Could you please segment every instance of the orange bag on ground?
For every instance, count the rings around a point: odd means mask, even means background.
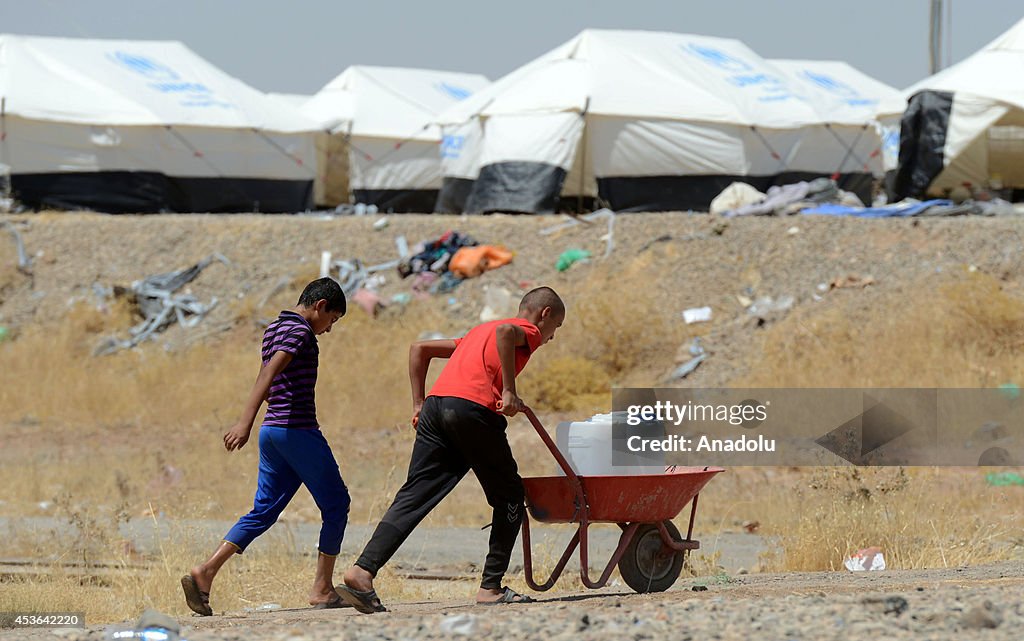
[[[513,258],[513,252],[501,246],[485,245],[460,248],[451,258],[449,264],[449,271],[462,278],[470,278],[478,276],[484,272],[509,264]]]

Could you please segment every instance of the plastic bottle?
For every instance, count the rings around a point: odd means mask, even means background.
[[[618,452],[614,459],[618,465],[613,464],[613,415],[609,413],[596,415],[583,421],[564,422],[559,424],[556,430],[556,445],[576,473],[584,476],[660,474],[664,473],[665,467],[664,454],[660,452],[648,452],[640,453]],[[564,475],[559,467],[558,474]]]

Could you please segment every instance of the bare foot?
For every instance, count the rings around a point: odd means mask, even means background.
[[[373,576],[366,570],[353,564],[345,573],[343,578],[345,585],[355,590],[362,592],[367,592],[373,590]]]
[[[217,571],[215,571],[210,569],[203,565],[196,566],[190,570],[190,574],[196,583],[197,587],[202,591],[208,593],[211,591],[212,583]]]
[[[502,601],[509,603],[527,603],[535,601],[532,598],[518,593],[508,588],[484,588],[480,587],[475,600],[478,604],[491,603],[495,603]]]
[[[309,605],[314,606],[322,604],[335,603],[340,602],[341,598],[333,587],[328,591],[314,590],[310,592],[309,599]]]

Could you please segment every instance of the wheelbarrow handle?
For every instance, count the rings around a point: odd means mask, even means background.
[[[531,423],[535,430],[556,460],[559,466],[569,479],[578,496],[582,499],[583,495],[582,487],[579,477],[568,462],[537,417],[531,408],[524,406],[523,412]]]

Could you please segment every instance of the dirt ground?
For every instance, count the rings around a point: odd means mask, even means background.
[[[960,639],[1019,640],[1024,612],[1020,597],[1024,584],[1024,565],[1016,563],[939,570],[768,574],[739,576],[720,581],[684,580],[667,592],[641,596],[613,588],[541,599],[535,604],[484,608],[462,601],[439,603],[391,603],[389,613],[361,615],[351,610],[280,610],[258,613],[228,613],[208,618],[182,618],[183,636],[191,641],[279,640],[296,641],[447,639],[463,635],[500,640],[577,639],[619,641],[623,639],[738,640],[753,638],[805,640],[818,639],[900,639],[933,640]],[[0,630],[0,639],[37,639],[60,638],[76,641],[101,641],[103,627],[84,630]]]

